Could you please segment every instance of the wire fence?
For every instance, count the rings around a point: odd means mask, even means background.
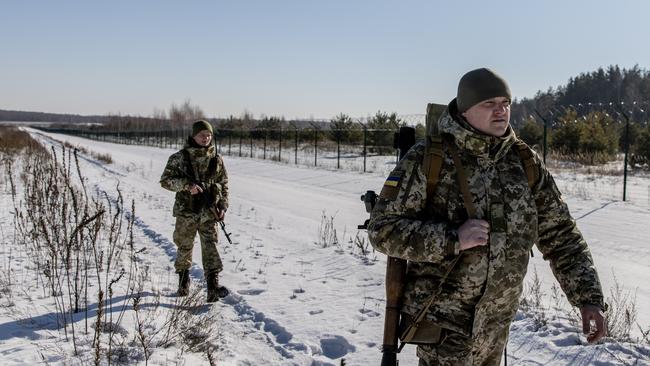
[[[317,129],[251,129],[247,130],[215,129],[214,140],[218,153],[225,155],[275,161],[281,163],[365,172],[378,172],[385,173],[391,170],[397,160],[397,150],[394,146],[395,130],[366,128],[361,130]],[[100,130],[38,127],[46,132],[66,134],[106,142],[164,148],[181,149],[187,142],[191,131],[186,128],[143,131]]]
[[[543,111],[534,108],[528,116],[520,114],[511,121],[519,136],[536,149],[554,175],[562,192],[584,199],[596,199],[632,201],[650,206],[650,129],[647,111],[639,106],[588,104],[549,107]],[[216,128],[214,137],[218,152],[223,155],[274,161],[279,163],[382,174],[387,174],[394,166],[398,157],[395,141],[396,129],[373,129],[362,123],[355,123],[354,128],[334,129],[312,123],[309,128]],[[191,132],[190,124],[178,125],[162,124],[158,126],[145,126],[138,130],[108,126],[88,128],[39,128],[52,132],[79,136],[100,141],[178,149],[184,147]],[[416,125],[416,137],[423,138],[425,115],[415,114],[400,117],[401,124]]]
[[[648,112],[648,103],[596,103],[589,102],[565,105],[541,106],[518,111],[513,122],[520,137],[539,152],[550,171],[556,176],[558,185],[561,191],[585,199],[600,199],[630,201],[650,206],[650,116]]]

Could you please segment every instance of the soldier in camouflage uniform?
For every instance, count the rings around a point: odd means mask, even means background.
[[[198,230],[201,243],[201,252],[204,271],[208,289],[207,302],[213,302],[227,294],[227,289],[218,285],[218,274],[224,268],[217,249],[218,235],[218,221],[222,221],[228,206],[228,179],[222,158],[216,153],[216,147],[212,141],[213,135],[212,127],[207,121],[199,120],[192,125],[192,134],[182,150],[170,156],[160,180],[161,187],[176,193],[173,215],[177,218],[173,237],[178,250],[174,268],[179,275],[178,296],[187,296],[189,289],[189,269],[192,263],[192,255],[194,239]]]
[[[390,256],[408,260],[402,312],[414,316],[434,290],[440,286],[440,292],[431,305],[425,319],[441,329],[440,339],[417,348],[420,365],[498,365],[509,334],[509,326],[517,310],[532,246],[536,244],[550,264],[554,274],[571,304],[581,309],[584,331],[589,342],[595,342],[606,334],[604,315],[606,307],[599,281],[590,252],[551,176],[538,156],[534,154],[534,167],[540,174],[531,189],[519,153],[512,147],[517,138],[509,124],[511,94],[505,81],[489,69],[478,69],[467,73],[460,81],[457,94],[438,121],[438,130],[444,142],[442,165],[430,207],[426,207],[427,178],[423,165],[424,143],[417,143],[399,163],[386,182],[379,199],[372,213],[368,231],[370,240],[375,249]],[[466,175],[476,217],[468,217],[457,178],[456,167],[450,151],[450,144],[455,144]],[[441,279],[453,260],[460,255],[459,260],[441,285]]]

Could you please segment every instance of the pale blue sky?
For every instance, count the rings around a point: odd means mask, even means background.
[[[327,118],[341,112],[362,118],[379,110],[404,114],[423,114],[427,102],[446,103],[455,96],[457,81],[466,71],[479,67],[491,67],[507,79],[515,97],[532,97],[537,90],[566,83],[569,77],[612,64],[650,69],[650,0],[447,1],[293,0],[262,1],[47,1],[0,1],[0,109],[86,114],[114,113],[148,115],[189,99],[212,117],[239,115],[246,110],[256,115]]]

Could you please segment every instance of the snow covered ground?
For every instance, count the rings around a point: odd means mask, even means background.
[[[226,222],[233,235],[233,246],[222,240],[220,250],[225,267],[221,282],[230,289],[231,295],[216,304],[200,309],[216,324],[217,365],[339,365],[343,357],[348,365],[379,365],[383,324],[385,256],[371,252],[364,256],[355,241],[363,243],[365,235],[356,228],[367,216],[359,196],[368,189],[379,191],[385,178],[382,173],[368,174],[291,166],[276,163],[228,156],[225,161],[230,176],[231,200]],[[172,265],[175,249],[172,239],[174,220],[171,215],[173,194],[160,188],[158,180],[169,155],[174,150],[103,143],[63,135],[43,134],[32,130],[32,134],[44,144],[59,146],[57,140],[85,147],[93,152],[112,155],[113,163],[107,165],[86,156],[79,161],[90,190],[116,198],[117,183],[126,201],[135,200],[135,246],[146,251],[139,256],[151,273],[141,301],[145,304],[161,303],[160,318],[174,307],[176,279]],[[593,194],[587,200],[585,195],[567,192],[565,197],[579,226],[589,243],[606,292],[614,285],[614,277],[628,291],[635,292],[639,323],[644,331],[650,329],[650,316],[647,305],[650,301],[650,265],[647,260],[650,248],[646,242],[650,229],[650,203],[641,199],[626,203]],[[11,198],[6,187],[0,187],[0,232],[2,259],[0,272],[6,272],[10,263],[16,281],[12,284],[12,306],[0,306],[0,364],[5,365],[46,363],[51,364],[78,364],[70,341],[65,341],[64,329],[57,327],[52,306],[42,290],[29,283],[29,260],[12,239]],[[529,268],[529,278],[536,268],[546,296],[546,323],[541,327],[531,312],[521,311],[513,324],[508,349],[508,365],[650,365],[650,345],[612,342],[588,347],[561,310],[555,310],[551,294],[554,280],[540,253],[536,251]],[[149,364],[196,364],[208,362],[204,355],[184,352],[178,347],[154,349]],[[324,218],[333,220],[339,244],[324,246],[319,243],[319,231]],[[401,365],[416,365],[415,348],[407,346],[400,356]],[[200,287],[203,274],[199,264],[191,271],[193,283]],[[132,333],[137,321],[125,315],[121,326]],[[570,192],[571,176],[558,175],[558,184]],[[201,263],[198,244],[194,253],[194,263]],[[637,182],[641,193],[650,182]],[[87,338],[80,348],[89,351]],[[81,316],[76,322],[81,330],[83,320]],[[88,355],[83,363],[90,363],[92,356]]]

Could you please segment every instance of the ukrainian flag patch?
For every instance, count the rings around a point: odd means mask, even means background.
[[[402,179],[404,175],[404,171],[393,171],[386,180],[379,196],[389,200],[394,200],[397,198],[399,191],[399,187],[401,183]]]
[[[397,187],[402,177],[397,175],[390,175],[385,182],[385,186],[393,187]]]

